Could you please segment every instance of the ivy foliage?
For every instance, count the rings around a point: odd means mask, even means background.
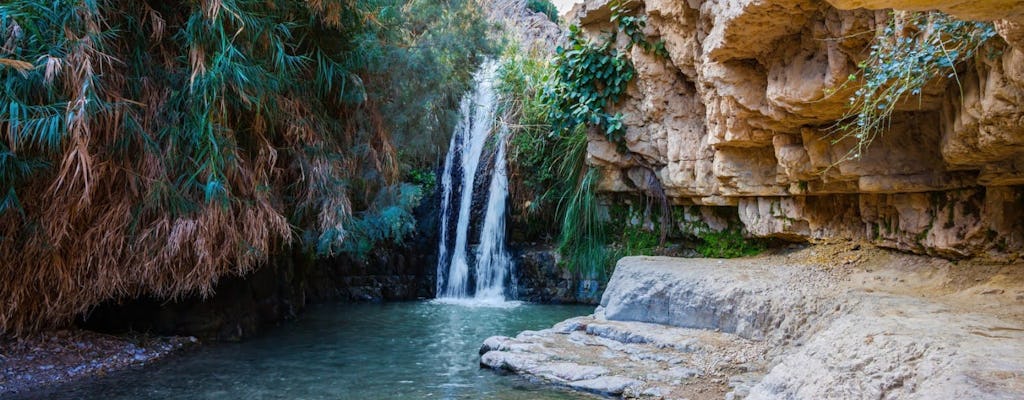
[[[646,34],[642,31],[646,26],[646,16],[639,16],[631,14],[629,9],[625,8],[627,3],[620,0],[615,0],[610,3],[611,17],[611,21],[617,26],[618,30],[629,38],[628,50],[635,45],[640,46],[645,52],[654,54],[663,58],[668,58],[668,53],[663,40],[659,40],[653,43],[648,40]]]
[[[568,47],[557,47],[555,61],[556,80],[546,87],[545,96],[551,104],[549,117],[555,130],[561,132],[574,130],[578,126],[593,126],[599,128],[612,143],[621,143],[623,133],[622,114],[609,114],[606,109],[619,101],[635,75],[635,70],[625,55],[614,47],[614,37],[609,37],[597,44],[586,39],[576,25],[569,27]]]
[[[605,278],[611,266],[604,221],[600,221],[599,202],[595,190],[600,176],[597,170],[589,170],[586,164],[587,139],[584,124],[578,124],[571,130],[552,130],[550,103],[545,92],[557,72],[553,66],[539,56],[521,54],[513,46],[504,56],[499,75],[499,88],[504,119],[510,123],[510,193],[512,218],[530,235],[529,240],[550,240],[556,242],[566,268],[592,278]]]
[[[592,278],[606,278],[620,252],[610,250],[607,221],[603,221],[597,187],[601,177],[599,171],[590,169],[586,163],[587,131],[594,128],[625,152],[624,129],[621,114],[611,114],[608,110],[622,99],[636,72],[625,52],[636,46],[660,56],[667,56],[663,42],[652,43],[643,33],[646,22],[645,16],[638,16],[621,1],[611,3],[611,20],[617,29],[594,40],[587,38],[578,26],[570,26],[567,44],[556,49],[556,54],[549,65],[533,56],[514,53],[506,54],[499,85],[505,104],[507,121],[513,121],[510,157],[512,168],[511,196],[513,217],[530,232],[551,232],[551,221],[558,221],[556,241],[566,267]],[[620,33],[630,38],[625,51],[615,46]],[[626,239],[639,236],[627,235]]]
[[[927,85],[942,77],[953,79],[960,84],[956,69],[958,65],[977,56],[984,45],[998,35],[992,23],[962,21],[941,12],[927,12],[897,13],[890,13],[889,22],[871,46],[869,56],[858,65],[859,73],[850,75],[846,84],[861,84],[860,88],[849,98],[849,111],[833,129],[838,135],[837,141],[853,138],[856,144],[844,159],[858,159],[877,136],[888,128],[891,116],[908,96],[919,96]]]
[[[569,27],[568,43],[565,47],[559,46],[556,50],[554,78],[546,86],[544,95],[549,103],[550,113],[549,118],[555,131],[572,131],[578,126],[596,127],[610,142],[618,144],[621,150],[625,151],[623,117],[622,113],[610,114],[607,109],[619,102],[637,73],[624,52],[614,46],[619,33],[624,34],[629,38],[627,50],[636,45],[659,56],[668,57],[663,40],[651,43],[643,32],[647,17],[632,15],[623,1],[612,1],[610,7],[612,12],[610,19],[616,25],[617,29],[596,42],[586,38],[580,28],[575,25]]]

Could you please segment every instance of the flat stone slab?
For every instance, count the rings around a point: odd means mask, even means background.
[[[745,339],[727,333],[681,328],[638,322],[610,321],[599,316],[572,318],[546,330],[525,332],[513,338],[498,336],[487,338],[482,350],[487,350],[481,358],[481,366],[509,371],[553,384],[603,395],[632,397],[657,395],[661,398],[721,399],[730,391],[727,381],[728,371],[739,369],[766,369],[765,344]]]
[[[639,380],[617,376],[603,376],[597,378],[570,382],[569,386],[573,388],[607,395],[621,395],[628,389],[639,386],[643,383]]]

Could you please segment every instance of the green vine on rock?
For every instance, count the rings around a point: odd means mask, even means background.
[[[611,16],[610,21],[615,23],[619,31],[626,35],[630,40],[627,50],[634,45],[640,46],[645,52],[652,53],[663,58],[668,58],[668,53],[663,40],[659,40],[653,43],[647,40],[647,37],[643,30],[646,26],[646,16],[638,16],[630,14],[631,10],[627,9],[628,2],[624,2],[620,0],[615,0],[610,3]]]
[[[610,142],[618,144],[621,150],[625,150],[624,131],[621,114],[609,114],[606,109],[619,101],[636,75],[636,71],[624,52],[614,48],[618,33],[624,33],[630,40],[627,50],[636,44],[645,51],[667,59],[668,54],[663,41],[650,42],[643,32],[647,17],[631,15],[622,1],[611,1],[611,14],[610,21],[616,24],[617,30],[608,35],[599,43],[588,40],[577,25],[569,26],[568,46],[557,48],[554,63],[556,67],[555,78],[546,85],[544,96],[550,107],[550,119],[556,132],[570,132],[580,125],[597,127]]]
[[[528,0],[526,6],[528,10],[544,14],[551,22],[558,23],[559,17],[557,7],[549,0]]]
[[[921,96],[925,86],[942,76],[953,79],[960,84],[956,69],[957,65],[975,57],[984,44],[997,35],[992,23],[963,21],[939,12],[922,13],[892,13],[889,23],[871,46],[868,58],[858,64],[859,74],[850,74],[846,84],[862,81],[862,85],[849,99],[849,109],[842,119],[831,129],[837,136],[833,143],[853,138],[856,143],[843,160],[860,158],[871,142],[889,127],[892,115],[907,95]]]
[[[663,42],[650,43],[643,31],[646,26],[646,17],[633,15],[634,10],[626,8],[623,1],[611,1],[611,21],[618,28],[595,42],[586,37],[578,25],[570,26],[567,46],[557,48],[553,62],[554,72],[545,82],[540,99],[546,109],[552,130],[545,141],[555,156],[544,158],[546,163],[556,164],[558,178],[542,197],[557,201],[558,217],[561,221],[558,249],[570,270],[581,270],[588,277],[606,277],[613,266],[613,260],[618,254],[609,250],[607,233],[599,215],[599,201],[597,193],[600,171],[589,168],[586,162],[587,128],[597,129],[608,141],[617,145],[620,151],[627,152],[622,113],[611,114],[607,110],[622,99],[630,83],[636,76],[636,70],[626,54],[634,46],[666,59],[668,55]],[[625,50],[617,49],[616,44],[620,32],[630,39]]]
[[[570,27],[569,44],[567,48],[559,47],[556,51],[555,63],[556,67],[556,80],[545,87],[544,97],[551,104],[549,117],[555,131],[568,132],[581,125],[595,126],[601,129],[609,141],[616,143],[622,142],[623,127],[621,114],[612,115],[605,111],[607,107],[619,101],[635,74],[634,68],[624,54],[613,48],[614,40],[609,38],[599,45],[584,38],[580,28],[574,25]]]

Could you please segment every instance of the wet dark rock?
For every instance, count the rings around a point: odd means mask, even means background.
[[[585,279],[577,273],[569,271],[559,265],[559,260],[554,249],[544,246],[537,246],[515,249],[512,253],[517,266],[516,271],[517,299],[525,301],[544,303],[575,303],[598,304],[603,289],[597,280]]]

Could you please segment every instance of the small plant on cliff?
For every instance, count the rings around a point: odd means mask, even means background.
[[[636,72],[626,53],[614,47],[618,33],[625,34],[630,39],[627,51],[634,45],[662,57],[668,56],[663,40],[651,43],[643,32],[647,17],[633,15],[622,1],[612,1],[610,5],[611,14],[610,21],[616,24],[617,29],[597,42],[587,39],[580,28],[575,25],[569,27],[568,46],[558,47],[554,61],[556,72],[554,78],[546,84],[545,97],[550,104],[550,119],[556,131],[572,131],[579,125],[595,127],[611,142],[619,145],[620,149],[625,150],[623,114],[610,114],[607,109],[621,100]]]
[[[557,7],[548,0],[528,0],[526,5],[528,10],[541,13],[548,17],[550,21],[557,23],[559,18]]]
[[[871,46],[868,58],[859,64],[860,73],[851,75],[847,84],[861,81],[862,85],[849,100],[850,109],[834,130],[839,135],[835,142],[851,138],[855,139],[855,145],[845,157],[857,160],[876,137],[888,128],[891,116],[908,95],[921,95],[926,85],[943,76],[954,79],[959,84],[956,66],[962,62],[973,58],[985,43],[997,35],[992,23],[961,21],[940,12],[922,13],[893,13],[888,24]]]
[[[628,2],[624,2],[620,0],[614,0],[609,4],[611,12],[611,22],[615,23],[619,32],[623,33],[630,39],[629,46],[638,45],[646,52],[665,58],[669,56],[663,40],[659,40],[651,43],[643,32],[647,21],[645,16],[632,15],[627,7]]]

